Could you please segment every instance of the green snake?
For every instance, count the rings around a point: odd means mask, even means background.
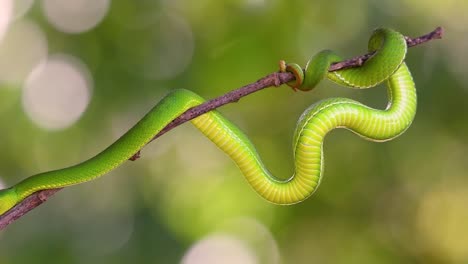
[[[345,98],[333,98],[324,100],[310,106],[299,119],[294,135],[293,145],[295,169],[294,175],[286,180],[280,180],[271,175],[262,162],[254,146],[244,133],[235,125],[225,118],[217,111],[208,112],[192,120],[192,124],[197,128],[233,160],[241,170],[247,181],[259,195],[271,202],[279,204],[293,204],[304,200],[316,190],[322,179],[323,163],[323,152],[322,147],[325,135],[333,129],[342,127],[348,129],[366,139],[373,141],[384,141],[392,139],[403,133],[410,125],[416,113],[416,93],[415,86],[408,68],[404,62],[407,48],[404,36],[390,29],[376,29],[369,40],[369,51],[375,51],[374,55],[360,67],[328,72],[330,64],[342,59],[330,51],[322,51],[310,60],[304,70],[295,64],[283,64],[280,71],[291,71],[297,79],[288,84],[297,89],[306,91],[312,89],[325,77],[339,84],[354,88],[370,88],[386,80],[390,100],[385,110],[374,109],[353,100]],[[0,191],[0,214],[4,213],[28,196],[40,190],[58,188],[90,181],[107,173],[129,159],[169,123],[188,109],[203,103],[205,99],[187,90],[175,90],[165,97],[132,128],[114,143],[97,155],[79,164],[67,168],[41,173],[30,177],[9,188]]]

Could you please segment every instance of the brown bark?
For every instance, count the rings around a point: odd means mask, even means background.
[[[277,87],[290,81],[294,80],[294,76],[290,73],[274,72],[264,77],[253,83],[247,85],[216,98],[208,101],[198,106],[189,109],[171,122],[152,139],[152,141],[174,128],[203,114],[226,104],[239,101],[243,97],[265,88],[272,87]],[[7,212],[0,216],[0,230],[4,229],[8,225],[28,212],[46,201],[51,196],[61,189],[42,190],[32,194]],[[341,69],[360,66],[368,59],[372,56],[372,52],[364,55],[355,57],[341,62],[335,63],[331,65],[329,71],[335,71]],[[435,39],[442,39],[443,29],[438,26],[435,30],[425,35],[415,38],[405,37],[408,47],[412,47],[429,41]],[[141,152],[137,152],[130,160],[135,160],[139,158]]]

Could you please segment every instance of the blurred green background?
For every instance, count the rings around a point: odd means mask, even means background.
[[[466,48],[468,44],[468,0],[352,0],[281,1],[277,0],[162,0],[158,1],[90,0],[0,0],[0,178],[4,186],[9,186],[30,175],[75,164],[92,156],[117,139],[169,91],[179,88],[189,89],[207,98],[214,98],[277,70],[277,62],[281,59],[303,63],[321,49],[333,49],[346,58],[365,53],[367,40],[374,27],[393,27],[407,36],[420,36],[442,25],[446,31],[444,38],[409,50],[407,61],[417,85],[419,98],[418,113],[412,126],[401,138],[385,143],[368,142],[345,130],[336,130],[327,137],[324,152],[326,162],[323,181],[317,192],[305,202],[291,206],[275,206],[261,199],[247,184],[233,162],[188,124],[175,129],[144,149],[141,159],[126,164],[104,177],[90,183],[68,188],[0,233],[0,263],[407,263],[468,263],[468,81]],[[334,96],[351,97],[374,107],[386,107],[385,87],[359,91],[324,82],[312,93],[295,93],[288,87],[266,89],[220,109],[250,136],[267,165],[276,176],[286,178],[293,172],[291,140],[297,117],[313,102]]]

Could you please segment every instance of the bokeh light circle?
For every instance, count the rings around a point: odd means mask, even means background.
[[[187,22],[182,16],[172,13],[163,13],[149,17],[143,17],[138,20],[126,25],[126,29],[122,31],[121,39],[119,42],[119,58],[128,71],[136,74],[140,74],[147,79],[158,80],[170,79],[175,77],[182,73],[188,66],[192,60],[195,45],[192,30]]]
[[[47,56],[47,41],[44,33],[36,23],[26,20],[18,20],[10,26],[9,30],[0,43],[0,82],[11,84],[21,84],[34,67]]]
[[[34,2],[34,0],[15,0],[14,2],[13,13],[13,17],[14,19],[18,19],[22,17],[29,11],[32,6]]]
[[[266,2],[265,0],[245,0],[245,5],[250,8],[261,8],[265,6]]]
[[[276,264],[280,263],[280,253],[277,242],[275,238],[266,225],[254,217],[243,216],[241,217],[231,219],[222,224],[219,229],[224,233],[230,234],[241,240],[248,245],[248,246],[254,253],[259,263],[263,263]]]
[[[258,263],[255,256],[245,243],[233,236],[221,234],[215,234],[217,235],[212,235],[201,240],[192,246],[184,256],[181,262],[183,264],[219,264],[217,263],[232,264],[242,263],[245,264],[253,264]]]
[[[55,55],[36,67],[27,78],[24,89],[22,98],[23,106],[25,111],[34,123],[43,128],[49,130],[55,130],[67,128],[77,121],[85,110],[90,100],[91,88],[90,74],[84,65],[77,59],[69,56],[61,55]]]
[[[0,41],[1,41],[4,35],[7,30],[12,16],[13,8],[13,4],[12,0],[0,0]]]
[[[89,30],[95,27],[105,17],[110,5],[110,0],[43,0],[43,10],[48,21],[58,30],[67,33],[81,33]]]
[[[80,263],[93,263],[97,256],[116,254],[123,249],[124,249],[134,233],[135,221],[133,209],[134,205],[130,198],[132,194],[128,187],[130,182],[130,177],[120,177],[114,174],[111,180],[96,181],[89,185],[81,186],[79,191],[71,195],[65,195],[60,202],[60,209],[63,216],[70,225],[74,227],[74,238],[71,244],[75,255],[81,259]]]

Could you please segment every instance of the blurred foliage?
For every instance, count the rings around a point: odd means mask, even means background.
[[[408,36],[420,36],[440,25],[446,28],[445,38],[409,50],[407,61],[417,85],[419,97],[418,113],[412,126],[401,138],[385,143],[368,142],[344,130],[337,130],[327,137],[324,149],[326,163],[322,185],[314,195],[303,203],[291,206],[275,206],[264,201],[253,192],[233,163],[189,125],[183,125],[145,148],[139,161],[128,163],[104,177],[93,182],[66,189],[42,206],[8,227],[0,236],[0,260],[1,264],[16,263],[178,263],[194,243],[213,234],[227,234],[245,241],[260,263],[323,263],[468,263],[468,139],[468,74],[466,1],[407,0],[299,1],[260,0],[112,1],[107,14],[95,28],[81,34],[69,34],[58,31],[45,18],[41,2],[37,1],[22,20],[33,21],[46,33],[49,54],[68,54],[78,58],[89,69],[93,85],[90,104],[79,120],[70,127],[55,132],[38,127],[25,113],[21,101],[22,83],[0,85],[0,175],[7,186],[38,172],[60,168],[83,161],[112,143],[171,89],[187,88],[207,98],[213,98],[277,70],[277,60],[282,59],[303,63],[317,51],[327,48],[349,57],[365,53],[367,39],[373,29],[381,26],[394,28]],[[292,170],[291,137],[297,118],[308,105],[321,99],[335,96],[350,97],[375,107],[384,107],[387,99],[384,87],[360,91],[346,89],[326,82],[309,94],[294,93],[287,87],[266,89],[220,109],[249,135],[272,172],[282,178],[288,177]]]

